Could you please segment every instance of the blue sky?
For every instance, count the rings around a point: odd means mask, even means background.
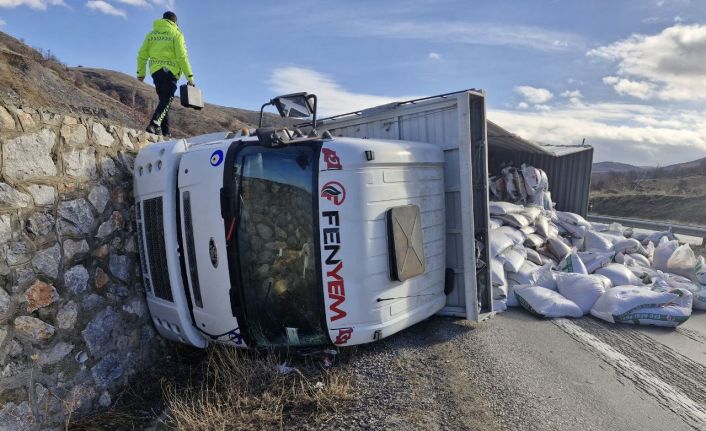
[[[316,92],[324,115],[346,112],[400,99],[437,94],[467,88],[485,89],[490,119],[527,139],[556,144],[579,144],[583,138],[596,148],[595,161],[612,160],[648,165],[675,163],[706,156],[706,6],[703,1],[689,0],[562,1],[558,0],[480,2],[467,0],[335,1],[119,0],[0,0],[0,29],[34,46],[49,49],[67,64],[106,68],[134,74],[136,51],[153,22],[167,8],[175,10],[185,34],[197,82],[211,103],[255,109],[275,94],[293,91]]]

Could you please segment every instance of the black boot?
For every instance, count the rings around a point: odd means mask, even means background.
[[[156,135],[160,135],[162,134],[161,127],[153,122],[152,122],[147,126],[146,131],[149,133]]]

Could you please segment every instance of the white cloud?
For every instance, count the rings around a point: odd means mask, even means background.
[[[5,26],[6,24],[6,23],[1,17],[0,19],[0,28]]]
[[[617,79],[611,79],[605,84],[613,86],[616,92],[645,99],[696,101],[706,99],[706,61],[706,25],[677,25],[666,28],[656,35],[633,35],[628,38],[609,45],[590,50],[588,56],[617,62]]]
[[[547,105],[543,104],[535,104],[534,107],[536,110],[546,112],[551,110],[551,107]]]
[[[113,0],[113,1],[131,6],[145,7],[149,7],[150,3],[146,0]]]
[[[561,106],[553,106],[552,110],[544,112],[526,111],[490,110],[489,118],[508,130],[530,140],[559,145],[580,144],[583,138],[594,147],[596,152],[594,157],[595,161],[614,160],[649,165],[681,162],[706,156],[706,113],[697,111],[658,108],[647,105],[635,104],[601,103],[583,104],[578,105],[568,104]]]
[[[529,107],[528,103],[524,102],[521,102],[516,106],[520,109],[528,109]]]
[[[539,88],[530,86],[517,86],[513,89],[525,98],[529,102],[535,104],[543,104],[549,101],[554,97],[551,91],[543,88]]]
[[[435,52],[430,52],[428,55],[428,59],[433,60],[439,60],[441,59],[441,55]]]
[[[0,8],[15,8],[21,6],[26,6],[31,8],[41,10],[46,10],[48,6],[52,6],[65,5],[64,0],[0,0]]]
[[[119,9],[107,2],[102,0],[90,0],[86,2],[86,6],[88,9],[95,10],[107,15],[118,16],[124,18],[128,17],[123,9]]]
[[[157,6],[173,11],[176,9],[176,1],[174,0],[152,0],[152,3],[156,6]]]
[[[655,85],[646,81],[633,81],[628,79],[611,76],[606,76],[601,80],[607,85],[611,85],[617,94],[632,96],[644,100],[649,99],[654,96],[655,89]]]
[[[572,90],[570,91],[569,90],[562,92],[560,95],[565,98],[575,98],[579,99],[583,97],[582,93],[578,90]]]
[[[323,115],[333,115],[355,111],[392,102],[413,99],[419,96],[403,96],[399,97],[383,96],[352,92],[343,88],[326,75],[310,69],[295,67],[285,67],[273,71],[268,82],[275,93],[281,94],[304,91],[316,94],[318,98],[318,112]]]
[[[583,46],[584,42],[580,37],[574,34],[549,30],[538,27],[466,22],[454,21],[390,21],[371,19],[360,19],[347,24],[351,32],[356,36],[366,37],[375,36],[401,39],[422,40],[445,43],[454,43],[478,45],[509,46],[528,48],[546,51],[558,51]]]

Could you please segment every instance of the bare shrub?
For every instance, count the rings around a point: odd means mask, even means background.
[[[309,364],[285,374],[277,370],[282,358],[275,354],[260,355],[256,353],[220,346],[216,346],[209,352],[204,379],[196,384],[191,383],[183,387],[176,384],[165,384],[164,391],[168,406],[166,424],[179,430],[212,430],[235,429],[247,430],[282,429],[286,426],[291,427],[298,423],[317,424],[317,429],[347,409],[352,398],[349,377],[345,377],[337,370],[326,370]]]

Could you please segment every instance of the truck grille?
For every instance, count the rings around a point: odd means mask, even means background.
[[[149,265],[149,272],[155,296],[171,302],[173,298],[169,279],[164,236],[163,213],[163,204],[162,197],[143,200],[143,212],[144,220],[145,240],[147,251],[147,257]]]
[[[195,305],[202,308],[203,307],[198,274],[195,256],[194,236],[193,234],[192,217],[189,191],[185,191],[183,194],[183,203],[184,223],[188,262],[188,268]]]
[[[142,202],[136,202],[136,209],[137,233],[139,255],[141,268],[142,273],[146,291],[151,293],[151,281],[148,274],[148,268],[146,263],[144,243],[144,239],[142,219],[142,215],[141,210]]]

